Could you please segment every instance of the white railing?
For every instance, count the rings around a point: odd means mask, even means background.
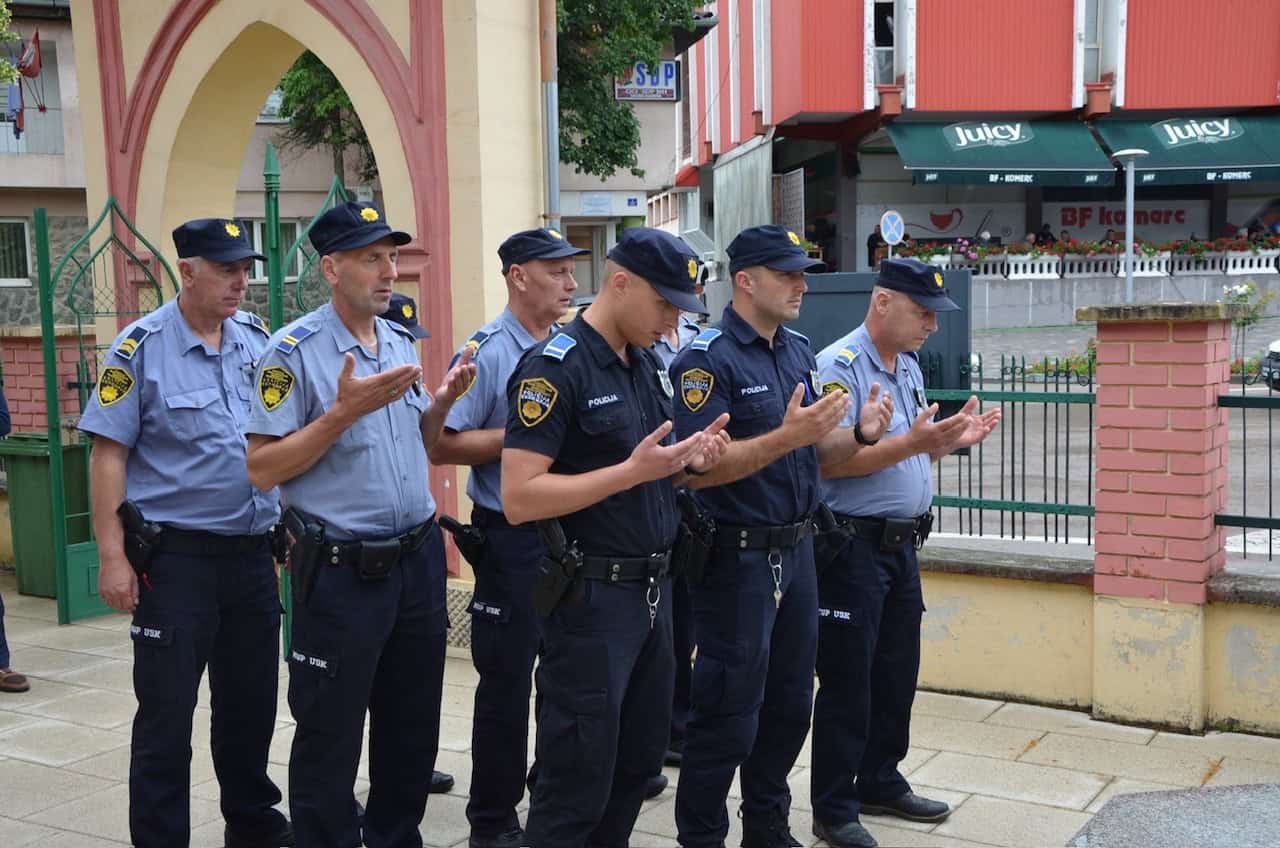
[[[1223,255],[1223,273],[1231,275],[1272,274],[1277,272],[1277,256],[1280,256],[1280,250],[1272,250],[1246,251],[1226,251]]]
[[[1116,264],[1116,256],[1109,254],[1101,254],[1090,256],[1079,254],[1067,254],[1062,257],[1061,269],[1063,278],[1093,277],[1110,275],[1114,273]]]
[[[1199,275],[1218,274],[1223,272],[1223,254],[1219,252],[1207,252],[1198,257],[1188,254],[1173,254],[1170,259],[1170,272],[1175,275]]]
[[[1007,260],[1007,270],[1006,277],[1011,280],[1026,279],[1051,279],[1060,277],[1060,257],[1044,255],[1035,257],[1024,255],[1008,255]]]
[[[1132,273],[1134,277],[1160,277],[1169,275],[1171,254],[1167,252],[1161,252],[1150,256],[1135,254],[1132,259]],[[1118,259],[1118,264],[1116,275],[1120,277],[1126,276],[1125,260],[1122,254]]]
[[[956,269],[965,268],[969,269],[975,279],[988,279],[1003,278],[1006,273],[1008,256],[1004,254],[991,254],[980,260],[970,260],[962,254],[952,253],[951,258],[951,267]]]

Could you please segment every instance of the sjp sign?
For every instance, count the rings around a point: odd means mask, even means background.
[[[680,81],[680,63],[675,60],[663,60],[653,65],[643,62],[638,62],[632,66],[630,76],[615,80],[615,100],[678,102],[681,98]]]

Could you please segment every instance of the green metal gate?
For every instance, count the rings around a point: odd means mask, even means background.
[[[34,223],[44,367],[53,566],[56,576],[58,619],[61,624],[110,612],[98,593],[99,555],[92,531],[87,458],[90,440],[73,427],[86,406],[102,360],[112,340],[125,325],[160,306],[165,301],[165,278],[171,295],[177,292],[176,276],[157,250],[136,228],[111,197],[97,218],[51,271],[47,210],[35,209]],[[68,481],[63,452],[83,453],[73,459],[74,473]],[[60,345],[56,327],[60,316],[71,331]],[[64,407],[73,417],[63,428]],[[74,367],[74,375],[65,374],[65,363]],[[69,487],[78,497],[69,500]],[[58,294],[65,298],[59,310]]]

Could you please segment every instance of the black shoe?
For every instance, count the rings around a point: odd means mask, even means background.
[[[786,816],[780,814],[767,817],[743,817],[743,825],[742,848],[802,848],[802,844],[791,834]]]
[[[455,784],[454,776],[438,771],[433,771],[430,783],[429,790],[429,794],[442,794],[450,792]]]
[[[663,761],[665,766],[679,767],[682,763],[682,751],[675,749],[669,749],[665,752]]]
[[[250,837],[233,833],[229,826],[224,827],[224,842],[225,848],[291,848],[295,845],[294,836],[290,823],[282,817],[282,821],[279,827],[273,835],[265,836],[257,835]]]
[[[480,836],[473,834],[469,837],[468,848],[521,848],[524,837],[524,831],[517,826],[511,830],[494,836]]]
[[[878,844],[874,837],[857,821],[853,821],[838,825],[826,825],[816,819],[813,823],[813,834],[832,848],[877,848]]]
[[[951,809],[946,803],[921,797],[910,791],[895,799],[873,803],[860,802],[861,812],[872,815],[888,815],[918,822],[941,822],[950,815]]]
[[[669,779],[663,774],[659,773],[647,779],[644,789],[644,797],[646,800],[654,798],[662,794],[669,784]]]

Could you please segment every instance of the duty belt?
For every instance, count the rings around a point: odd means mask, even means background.
[[[517,526],[510,523],[502,512],[495,511],[478,505],[473,505],[472,524],[477,527],[484,528],[494,528],[505,529]],[[529,524],[527,529],[534,530],[533,525]]]
[[[858,538],[879,543],[886,546],[914,544],[918,547],[926,540],[932,527],[933,517],[929,512],[911,519],[897,519],[877,517],[862,517],[833,513],[837,523],[851,530]]]
[[[765,550],[772,550],[793,547],[814,533],[814,526],[811,520],[806,520],[795,524],[767,527],[734,526],[717,523],[716,546],[723,549],[727,548]]]
[[[394,544],[399,545],[398,558],[416,550],[425,542],[435,523],[434,517],[399,536],[385,539],[342,542],[325,539],[322,561],[333,566],[360,565],[366,554],[366,547],[382,547],[389,548]]]
[[[268,542],[269,534],[235,535],[227,535],[204,531],[187,530],[165,525],[156,543],[156,549],[163,552],[190,555],[221,556],[247,553],[255,551]]]
[[[666,577],[670,563],[670,550],[643,557],[611,557],[584,555],[577,571],[577,575],[585,579],[612,582],[640,582],[659,581]]]

